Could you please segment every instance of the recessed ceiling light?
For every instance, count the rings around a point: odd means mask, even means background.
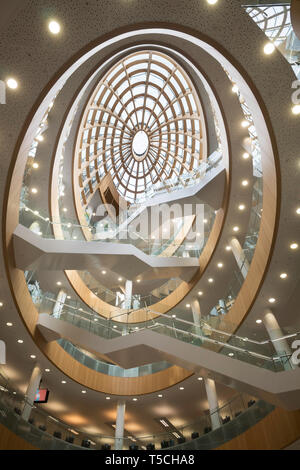
[[[247,160],[248,158],[249,160],[250,154],[248,152],[244,152],[246,153],[243,153],[243,159]]]
[[[45,372],[49,373],[50,371],[51,370],[47,368],[46,370],[45,368]]]
[[[32,359],[36,359],[36,356],[34,355],[30,355],[31,360]]]
[[[106,397],[106,400],[110,400],[111,398],[110,397]]]
[[[42,135],[38,135],[36,138],[36,140],[38,140],[40,142],[44,141],[44,137]]]
[[[239,92],[239,88],[238,87],[235,83],[232,88],[232,92],[234,93],[238,93]]]
[[[233,231],[236,232],[240,231],[239,230],[239,228],[240,227],[237,226],[233,227]]]
[[[184,387],[180,387],[180,390],[183,391],[184,389]]]
[[[102,273],[102,275],[106,275],[107,271],[103,270]]]
[[[241,126],[244,128],[246,128],[250,126],[250,122],[246,120],[244,120],[241,122]]]
[[[269,300],[269,303],[275,303],[276,301],[276,299],[274,298],[269,298],[268,302]]]
[[[209,278],[208,281],[209,283],[213,283],[214,282],[213,278]]]
[[[223,263],[218,263],[217,267],[218,265],[218,268],[222,268],[223,267]]]
[[[133,402],[134,400],[135,402],[139,400],[137,398],[133,398]]]
[[[227,245],[229,246],[226,246],[226,251],[231,251],[231,246]]]
[[[0,303],[0,307],[3,307],[4,304],[1,302]]]
[[[186,308],[190,308],[192,306],[190,304],[186,304]]]
[[[292,243],[290,246],[290,247],[292,250],[296,250],[298,248],[298,244],[296,243]]]
[[[203,378],[202,377],[198,377],[198,381],[203,381]]]
[[[9,322],[5,324],[7,325],[5,326],[12,327],[13,325],[13,323]]]
[[[67,299],[71,299],[71,296],[67,296]]]
[[[264,47],[264,52],[267,56],[268,55],[272,54],[275,50],[275,46],[272,42],[268,42]]]
[[[32,188],[31,191],[32,194],[37,194],[38,191],[37,188]]]
[[[176,315],[174,314],[173,313],[172,318],[176,318]]]
[[[32,163],[34,164],[32,165],[34,169],[38,169],[39,168],[39,164],[35,162],[36,163]]]
[[[61,281],[57,282],[57,286],[61,286],[63,284],[60,282]]]
[[[250,185],[249,184],[248,180],[243,180],[242,182],[242,186],[246,187],[246,186]]]
[[[300,106],[298,103],[296,106],[295,104],[292,108],[292,113],[295,115],[299,115],[300,113]]]
[[[245,209],[246,206],[244,204],[240,204],[238,208],[239,208],[240,211],[246,210]]]
[[[297,208],[296,212],[299,216],[300,214],[300,206],[299,208]]]
[[[17,341],[19,344],[23,344],[24,341],[20,339]]]
[[[60,24],[56,21],[50,21],[48,25],[48,27],[51,33],[53,34],[57,34],[59,33],[61,29]]]
[[[18,86],[18,82],[13,78],[8,78],[6,82],[7,86],[11,89],[16,89]]]
[[[139,279],[138,278],[137,283],[140,283],[142,281]]]
[[[120,282],[123,280],[122,277],[119,277],[118,280]]]
[[[261,324],[262,322],[262,320],[261,319],[257,319],[256,322],[257,324]]]
[[[81,391],[82,394],[86,394],[87,392],[84,390]]]
[[[199,296],[202,296],[203,294],[202,290],[201,292],[200,290],[198,293]]]
[[[287,278],[287,274],[286,273],[282,273],[280,276],[281,279],[286,279]]]
[[[67,382],[64,380],[61,381],[62,384],[66,384]]]
[[[67,208],[63,208],[63,212],[67,212],[69,210]]]
[[[233,357],[234,356],[234,352],[233,354],[232,352],[228,354],[228,356]]]
[[[207,3],[211,5],[215,5],[218,1],[219,0],[207,0]]]
[[[159,394],[158,397],[161,398],[164,396],[161,394]]]

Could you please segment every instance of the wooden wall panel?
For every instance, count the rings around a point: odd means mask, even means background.
[[[26,441],[12,432],[7,428],[4,425],[0,424],[0,450],[38,450],[38,449],[34,447]]]

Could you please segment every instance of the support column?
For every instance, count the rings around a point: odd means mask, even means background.
[[[276,318],[271,310],[267,310],[263,317],[263,322],[266,329],[278,356],[291,356],[292,352],[288,343],[286,339],[281,339],[284,335],[280,327]],[[284,369],[287,370],[295,369],[297,366],[292,364],[291,360],[283,357],[283,361]]]
[[[218,401],[216,391],[215,381],[211,379],[207,378],[205,379],[204,379],[207,396],[209,406],[210,413],[212,428],[213,431],[221,426],[221,422],[218,411]]]
[[[62,312],[67,295],[63,290],[60,290],[57,297],[56,302],[53,309],[53,316],[56,318],[60,318],[60,316]]]
[[[195,333],[199,335],[203,334],[202,333],[201,326],[201,309],[199,301],[197,298],[193,298],[191,305],[193,317],[193,322],[195,326]]]
[[[131,309],[132,301],[132,295],[133,285],[132,281],[128,280],[126,280],[125,287],[125,301],[124,308],[127,309]]]
[[[126,402],[124,401],[118,401],[117,408],[116,428],[115,429],[115,450],[123,450],[124,427],[124,425],[126,404]]]
[[[36,364],[32,372],[32,373],[26,393],[26,402],[23,409],[22,414],[22,418],[27,421],[30,417],[31,411],[34,403],[34,399],[40,383],[42,376],[41,370],[39,366],[39,365]]]
[[[243,248],[241,247],[240,243],[237,238],[232,238],[230,241],[230,245],[234,256],[242,274],[245,279],[247,275],[249,270],[250,265],[248,261],[245,257]]]

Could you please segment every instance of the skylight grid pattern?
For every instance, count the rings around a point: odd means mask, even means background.
[[[132,203],[151,185],[161,181],[188,173],[199,166],[202,160],[206,158],[206,129],[200,100],[190,79],[180,65],[164,54],[155,51],[142,51],[130,55],[116,64],[99,83],[90,100],[82,121],[79,134],[80,143],[78,161],[80,171],[79,182],[85,206],[101,183],[102,177],[109,173],[120,195]],[[144,131],[147,135],[149,143],[144,155],[137,155],[134,151],[133,144],[134,138],[139,131]]]

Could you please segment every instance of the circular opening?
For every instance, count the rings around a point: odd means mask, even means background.
[[[148,149],[149,145],[149,139],[147,133],[144,131],[138,131],[135,135],[132,142],[132,148],[134,153],[136,157],[143,157],[146,153]]]

